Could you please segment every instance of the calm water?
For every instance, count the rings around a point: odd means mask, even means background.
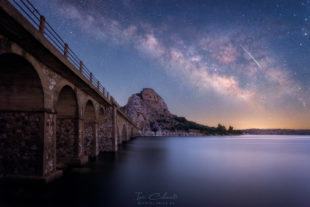
[[[76,168],[66,172],[63,178],[46,186],[33,186],[9,185],[1,183],[0,190],[0,206],[79,206],[102,207],[107,206],[116,207],[147,206],[218,207],[216,206],[230,207],[234,206],[259,207],[310,207],[310,136],[241,136],[239,137],[194,137],[190,138],[174,137],[161,138],[157,137],[145,137],[137,138],[124,145],[119,152],[102,154],[99,159],[82,168]]]

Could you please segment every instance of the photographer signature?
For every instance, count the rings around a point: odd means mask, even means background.
[[[157,200],[175,200],[177,199],[177,195],[176,193],[170,194],[168,192],[160,193],[154,193],[146,195],[142,193],[144,192],[135,192],[136,196],[137,195],[136,199],[137,201],[144,200],[154,201]]]

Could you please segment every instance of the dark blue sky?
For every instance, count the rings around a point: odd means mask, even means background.
[[[122,105],[126,103],[129,96],[145,87],[152,87],[165,99],[171,112],[208,125],[215,125],[219,122],[239,128],[257,127],[262,128],[310,128],[310,109],[309,104],[310,98],[310,0],[301,1],[293,0],[280,1],[272,0],[216,0],[212,1],[164,0],[133,0],[45,1],[33,0],[34,5],[45,15],[48,21],[94,73],[103,84]]]

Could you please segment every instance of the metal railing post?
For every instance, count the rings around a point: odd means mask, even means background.
[[[64,45],[64,56],[67,60],[68,54],[68,45],[66,42]]]
[[[82,74],[83,74],[83,62],[81,60],[80,63],[79,69]]]
[[[100,89],[100,83],[101,82],[97,81],[97,87],[99,91]]]
[[[92,84],[93,80],[93,74],[94,73],[90,72],[90,81]]]
[[[39,30],[41,34],[44,34],[45,24],[45,17],[41,15],[40,18]]]

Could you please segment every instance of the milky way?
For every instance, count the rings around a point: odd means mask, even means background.
[[[168,0],[121,0],[117,1],[107,0],[75,1],[42,1],[34,0],[34,5],[45,15],[47,19],[102,82],[121,104],[125,104],[129,96],[145,87],[152,87],[165,99],[172,112],[204,124],[213,125],[221,123],[239,128],[310,128],[310,102],[310,75],[309,71],[310,61],[310,1],[240,0],[206,1]]]

